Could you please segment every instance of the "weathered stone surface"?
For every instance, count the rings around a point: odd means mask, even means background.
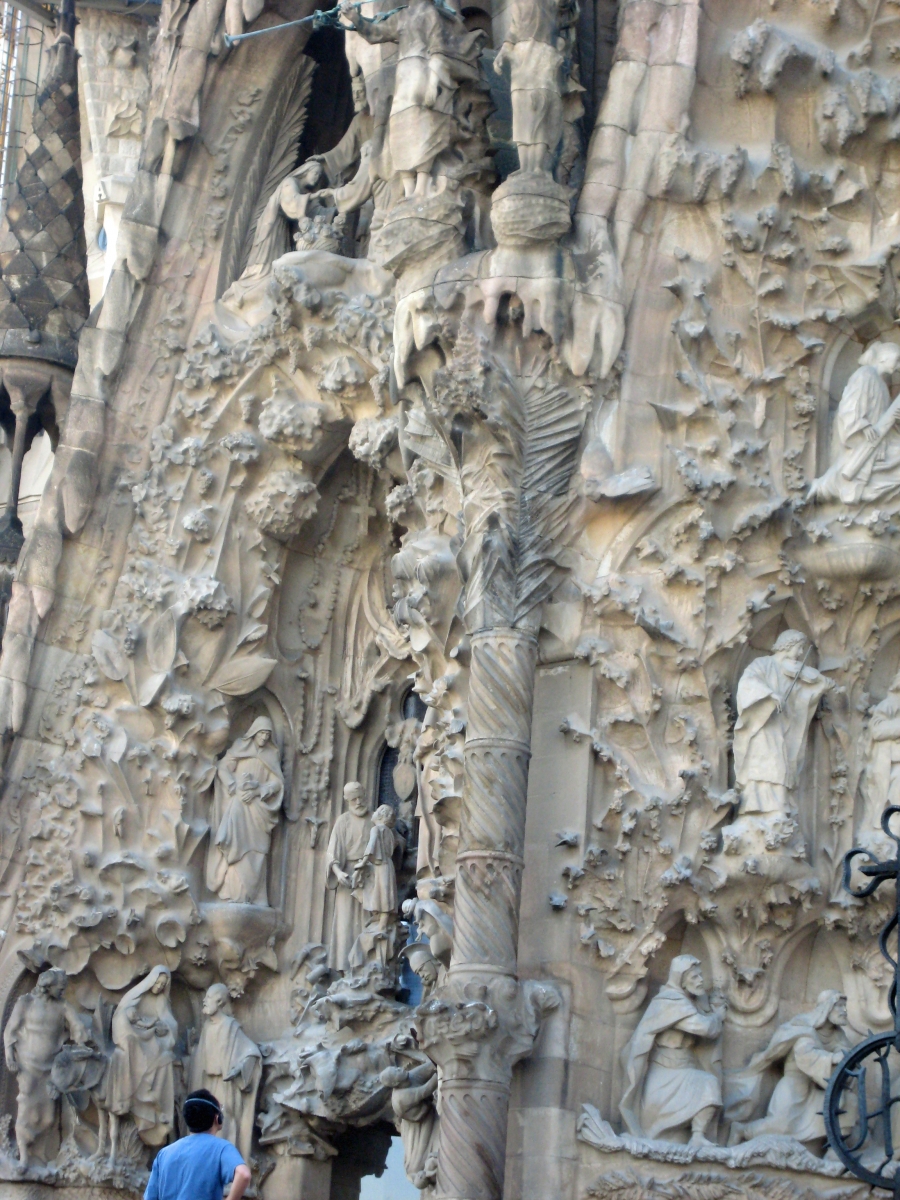
[[[219,35],[278,25],[289,12],[228,1],[162,10],[156,30],[138,16],[85,11],[78,87],[42,98],[0,237],[0,373],[15,416],[13,467],[38,420],[57,453],[25,543],[12,506],[2,520],[0,715],[6,757],[0,805],[0,995],[7,1038],[0,1200],[45,1191],[118,1195],[138,1190],[192,1083],[218,1087],[262,1200],[344,1200],[401,1136],[407,1184],[435,1200],[862,1198],[867,1194],[825,1150],[822,1097],[835,1065],[869,1032],[890,1029],[890,971],[876,945],[891,900],[846,896],[840,863],[852,845],[892,854],[879,814],[900,799],[900,459],[896,260],[898,60],[893,12],[839,4],[585,3],[510,0],[489,14],[433,0],[342,13],[224,47]],[[93,244],[89,321],[79,256],[83,194]],[[39,362],[79,335],[74,377]],[[74,150],[80,110],[92,149],[82,189]],[[609,67],[594,38],[617,28]],[[152,1054],[133,1032],[155,1021]],[[595,127],[581,128],[586,86]]]

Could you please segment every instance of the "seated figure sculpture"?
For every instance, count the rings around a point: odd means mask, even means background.
[[[846,998],[835,990],[821,992],[812,1012],[798,1014],[777,1028],[766,1047],[754,1056],[743,1070],[732,1074],[728,1083],[728,1104],[725,1115],[732,1120],[729,1145],[767,1134],[791,1136],[814,1152],[821,1152],[825,1141],[825,1128],[822,1114],[825,1088],[834,1070],[852,1046],[846,1033],[847,1019]],[[772,1091],[764,1116],[747,1120],[760,1105],[768,1076],[780,1067],[783,1073]]]
[[[882,502],[895,498],[900,492],[900,434],[896,427],[900,412],[897,400],[892,403],[888,386],[892,375],[900,366],[900,347],[892,343],[874,342],[861,355],[858,368],[850,377],[842,393],[834,424],[831,467],[810,485],[809,499],[820,502],[835,501],[848,505]]]
[[[719,1040],[726,1012],[725,1000],[717,991],[708,996],[699,961],[686,953],[673,959],[666,982],[649,1004],[625,1050],[626,1088],[619,1109],[628,1132],[638,1137],[684,1142],[689,1134],[692,1143],[708,1141],[722,1108]]]

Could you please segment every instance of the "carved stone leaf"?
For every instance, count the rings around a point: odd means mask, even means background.
[[[276,663],[275,659],[259,656],[248,656],[231,660],[220,668],[211,681],[211,687],[227,695],[236,696],[245,695],[264,685]]]
[[[119,763],[127,748],[128,740],[126,730],[118,724],[114,729],[112,734],[105,744],[105,753],[108,759],[115,763]]]
[[[105,630],[97,629],[92,637],[92,652],[98,665],[108,679],[115,681],[122,681],[128,673],[128,660],[115,638]]]
[[[140,686],[138,696],[139,702],[144,708],[154,703],[160,690],[167,678],[167,672],[157,672],[145,679]]]
[[[242,630],[237,643],[239,646],[247,643],[261,640],[265,636],[268,631],[268,625],[250,621],[246,623]]]
[[[178,632],[174,613],[170,608],[157,617],[150,628],[147,639],[147,658],[154,671],[163,674],[172,668],[177,651]]]

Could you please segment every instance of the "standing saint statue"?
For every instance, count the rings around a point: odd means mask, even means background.
[[[261,716],[254,721],[245,735],[237,739],[225,755],[217,770],[211,826],[211,838],[207,862],[207,886],[223,900],[264,906],[268,904],[266,877],[267,861],[273,830],[277,823],[284,796],[284,781],[280,761],[280,750],[274,739],[273,724],[267,716]]]
[[[137,984],[126,993],[116,1009],[112,1023],[112,1040],[114,1044],[105,1091],[105,1103],[110,1115],[110,1162],[115,1163],[118,1152],[119,1125],[121,1118],[131,1115],[141,1140],[147,1145],[157,1147],[164,1145],[173,1130],[175,1100],[174,1063],[178,1026],[170,1005],[171,972],[165,966],[156,966]]]
[[[564,128],[563,110],[564,70],[567,58],[565,40],[560,36],[559,23],[560,11],[556,0],[513,0],[508,9],[508,25],[505,39],[494,61],[494,71],[501,75],[505,64],[510,66],[510,89],[512,112],[512,134],[518,150],[520,169],[523,173],[551,172]]]
[[[360,967],[367,961],[374,960],[384,967],[393,956],[398,910],[398,898],[396,860],[405,847],[405,840],[394,830],[395,816],[392,806],[385,804],[378,807],[374,813],[364,855],[354,866],[353,879],[354,888],[361,889],[361,900],[364,917],[364,927],[350,955],[350,966]]]
[[[342,7],[342,14],[368,43],[398,43],[398,53],[394,92],[389,121],[388,142],[393,169],[401,175],[405,196],[426,197],[435,163],[455,146],[461,135],[455,108],[456,93],[463,82],[477,83],[480,79],[479,57],[484,34],[480,29],[468,33],[458,12],[443,0],[411,0],[402,10],[385,17],[366,18],[358,7],[348,4]]]
[[[886,696],[872,710],[869,725],[870,744],[865,755],[865,768],[859,785],[863,803],[856,825],[855,844],[871,849],[873,853],[893,853],[892,844],[881,828],[881,816],[886,806],[900,804],[900,671],[897,671]]]
[[[208,989],[203,1001],[202,1010],[205,1017],[199,1040],[191,1058],[190,1087],[192,1091],[206,1088],[219,1100],[223,1115],[222,1136],[236,1145],[245,1160],[249,1162],[258,1087],[262,1071],[261,1051],[244,1032],[232,1012],[230,995],[226,985],[217,982]]]
[[[767,1134],[792,1136],[814,1152],[823,1150],[826,1137],[823,1116],[824,1093],[832,1073],[852,1046],[845,1031],[848,1022],[846,998],[836,991],[821,991],[813,1011],[796,1015],[776,1030],[765,1048],[752,1057],[746,1068],[731,1074],[729,1082],[729,1102],[726,1114],[732,1121],[729,1145]],[[765,1115],[755,1120],[747,1120],[764,1098],[767,1079],[779,1065],[783,1072],[771,1093]]]
[[[900,345],[876,341],[860,356],[858,369],[851,375],[843,391],[834,423],[832,453],[832,466],[810,485],[809,498],[818,501],[835,501],[854,505],[872,502],[882,502],[900,493],[900,431],[895,427],[900,419],[900,405],[896,399],[892,405],[888,385],[894,372],[900,367]]]
[[[741,791],[741,814],[786,814],[795,808],[793,794],[804,767],[807,750],[807,734],[820,698],[834,684],[814,668],[804,665],[811,648],[808,638],[800,631],[786,630],[777,638],[771,655],[758,658],[747,667],[740,680],[736,695],[738,714],[733,743],[736,782]]]
[[[87,1039],[87,1031],[74,1008],[63,999],[67,981],[66,973],[58,968],[41,973],[34,989],[17,1000],[4,1032],[6,1069],[17,1076],[18,1090],[15,1132],[20,1168],[23,1172],[31,1165],[35,1147],[45,1135],[57,1126],[59,1119],[59,1093],[50,1080],[54,1058],[69,1040],[83,1046]]]
[[[703,1141],[722,1108],[720,1036],[726,1012],[725,1000],[716,993],[708,1000],[699,961],[691,955],[680,955],[672,960],[667,981],[647,1007],[625,1050],[626,1089],[620,1104],[621,1115],[629,1132],[638,1137],[683,1142],[689,1129],[692,1141]]]
[[[329,839],[326,860],[326,884],[334,893],[334,912],[328,951],[328,966],[342,972],[348,969],[351,951],[365,924],[361,890],[353,884],[353,869],[366,853],[371,825],[368,805],[362,785],[355,781],[346,783],[343,794],[349,809],[337,817]]]

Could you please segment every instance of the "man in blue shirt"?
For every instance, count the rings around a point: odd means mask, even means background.
[[[226,1187],[231,1184],[226,1200],[240,1200],[251,1180],[251,1173],[238,1151],[230,1142],[216,1136],[223,1124],[221,1107],[215,1097],[206,1089],[200,1089],[187,1096],[183,1109],[184,1120],[190,1132],[188,1136],[160,1150],[154,1161],[144,1200],[222,1200]]]

